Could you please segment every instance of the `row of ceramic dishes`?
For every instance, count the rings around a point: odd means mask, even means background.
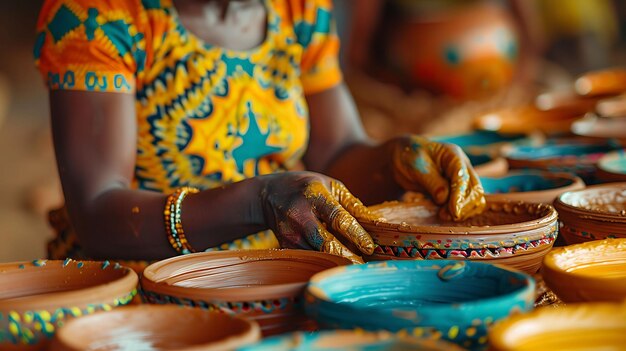
[[[105,262],[47,261],[0,265],[0,349],[5,350],[99,351],[108,350],[313,350],[327,347],[375,350],[421,349],[428,350],[485,349],[489,342],[496,350],[541,349],[545,346],[590,345],[597,347],[623,345],[626,333],[626,301],[619,303],[626,295],[626,239],[607,239],[552,250],[544,259],[544,278],[564,301],[615,301],[532,311],[536,284],[529,274],[503,266],[465,260],[421,260],[372,262],[362,265],[351,265],[347,260],[322,253],[294,250],[233,251],[201,253],[168,259],[148,266],[140,281],[148,302],[159,306],[127,306],[136,294],[138,278],[132,270]],[[325,332],[289,334],[266,339],[255,345],[260,337],[297,331],[311,331],[319,328]]]

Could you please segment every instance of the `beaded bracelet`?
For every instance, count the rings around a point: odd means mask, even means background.
[[[192,248],[185,237],[181,219],[182,209],[182,203],[185,197],[190,193],[199,193],[198,189],[190,187],[180,187],[175,192],[168,196],[164,210],[165,226],[169,242],[175,250],[181,254],[187,254],[195,252],[197,251]]]

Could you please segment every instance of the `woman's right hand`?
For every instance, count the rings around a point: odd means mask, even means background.
[[[307,172],[288,172],[259,177],[262,181],[263,186],[261,192],[261,205],[266,223],[274,232],[283,248],[313,249],[324,252],[345,257],[356,263],[363,263],[362,258],[336,238],[339,237],[350,246],[354,246],[363,254],[369,255],[373,253],[375,245],[371,237],[358,222],[357,219],[377,219],[341,182],[317,173]]]

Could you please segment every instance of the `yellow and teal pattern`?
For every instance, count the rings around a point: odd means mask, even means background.
[[[307,145],[309,133],[308,110],[304,95],[321,92],[338,84],[342,79],[338,62],[339,42],[334,29],[331,0],[264,0],[267,11],[267,33],[263,42],[252,50],[238,51],[218,47],[202,41],[181,24],[171,0],[47,0],[41,10],[34,53],[37,64],[50,90],[76,90],[134,94],[138,129],[136,166],[133,185],[137,188],[168,193],[181,186],[209,189],[255,176],[298,168]],[[256,236],[256,244],[246,240],[235,246],[263,246],[270,242],[272,246],[276,244],[275,237],[261,234]]]

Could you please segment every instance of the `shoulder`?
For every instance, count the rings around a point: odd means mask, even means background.
[[[327,34],[331,31],[333,2],[332,0],[283,0],[273,2],[284,15],[292,26],[300,44],[306,47],[311,41],[314,34]]]

